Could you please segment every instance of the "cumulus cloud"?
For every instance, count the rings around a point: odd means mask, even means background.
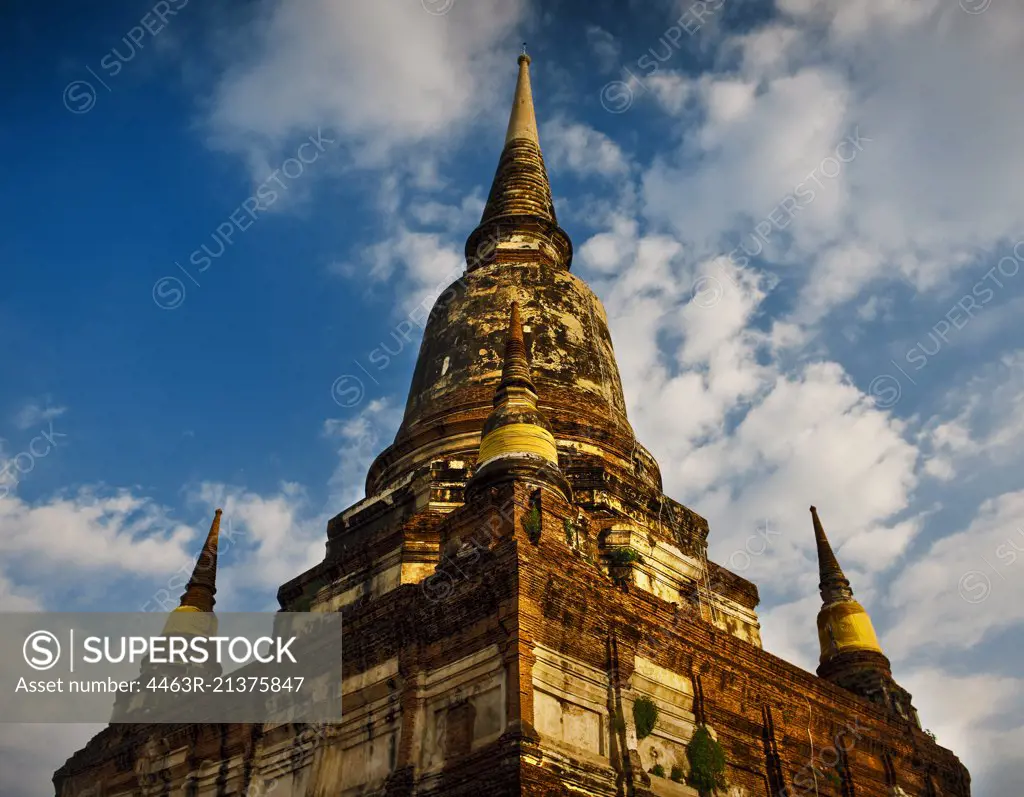
[[[228,64],[209,97],[204,123],[213,144],[245,155],[256,170],[296,135],[303,136],[320,126],[336,131],[361,163],[381,162],[401,148],[464,135],[474,117],[505,96],[509,56],[497,46],[524,18],[527,6],[519,0],[492,0],[456,4],[447,14],[431,15],[420,4],[391,0],[369,4],[354,4],[340,0],[314,0],[300,4],[265,0],[231,37],[230,52],[223,54]]]
[[[924,555],[909,564],[894,583],[888,599],[898,620],[892,634],[894,652],[898,654],[933,649],[968,650],[995,632],[1024,622],[1024,582],[1019,571],[1024,565],[1024,492],[1019,491],[1001,495],[983,502],[968,528],[937,540]]]
[[[988,465],[1007,466],[1020,462],[1021,441],[1024,436],[1024,404],[1020,401],[1024,391],[1024,351],[1015,351],[986,366],[946,401],[946,413],[931,418],[922,434],[922,442],[930,450],[929,473],[944,480],[952,479],[958,472]]]
[[[463,274],[466,264],[463,248],[456,245],[454,238],[434,232],[417,232],[401,227],[385,238],[367,247],[362,256],[370,281],[386,288],[388,297],[396,298],[392,315],[407,317],[418,308],[416,315],[420,322],[425,318],[433,301],[453,282]],[[357,269],[361,275],[366,269]]]
[[[696,77],[660,72],[647,81],[659,103],[669,112],[681,113],[687,100],[696,101],[696,128],[689,131],[674,155],[660,158],[644,177],[645,215],[670,227],[685,240],[721,250],[776,211],[769,235],[756,248],[762,257],[802,272],[807,283],[800,301],[804,323],[811,323],[880,280],[909,281],[924,290],[936,289],[975,259],[978,248],[989,251],[1024,227],[1019,204],[1011,199],[1024,172],[1024,162],[1012,131],[1020,126],[1019,86],[1010,78],[1023,68],[1024,15],[1019,7],[1005,7],[992,14],[968,15],[955,5],[932,2],[832,2],[828,0],[788,0],[779,4],[780,16],[760,28],[721,40],[720,50],[734,57]],[[853,129],[866,143],[848,163],[837,163],[836,147]],[[814,189],[814,199],[799,202],[798,212],[781,214],[775,208],[801,184]],[[673,202],[678,195],[701,197],[696,205]],[[999,120],[979,129],[976,119]]]
[[[1024,765],[1024,727],[1019,720],[1024,706],[1024,682],[1019,678],[980,672],[954,674],[932,667],[904,672],[901,677],[902,683],[914,696],[916,705],[926,707],[921,713],[922,723],[935,734],[939,744],[953,750],[972,768],[972,794],[999,797],[1019,793],[1021,784],[1020,768]]]
[[[137,576],[160,574],[187,561],[190,544],[194,544],[198,535],[196,529],[171,518],[167,509],[147,498],[138,496],[127,490],[109,491],[87,487],[76,492],[58,496],[36,504],[30,504],[13,495],[0,499],[0,551],[7,564],[45,576],[67,573],[69,567],[83,578],[105,571],[111,575],[130,574]]]
[[[542,125],[541,138],[548,168],[563,173],[571,173],[583,176],[595,175],[610,178],[623,175],[629,168],[627,160],[618,144],[604,134],[584,124],[557,119]]]
[[[338,465],[329,481],[332,498],[340,508],[347,507],[365,496],[364,485],[367,473],[374,458],[393,440],[402,418],[402,408],[395,401],[380,399],[371,401],[354,417],[343,419],[330,419],[324,423],[323,435],[337,445]]]

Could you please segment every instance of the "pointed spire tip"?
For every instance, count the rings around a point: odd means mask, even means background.
[[[530,56],[524,52],[518,57],[519,73],[513,100],[513,104],[506,133],[506,144],[514,139],[527,139],[539,145],[539,140],[528,67],[531,62]]]

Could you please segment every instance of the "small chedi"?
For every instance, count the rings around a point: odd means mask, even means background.
[[[53,777],[58,797],[150,795],[400,796],[725,795],[729,797],[969,797],[971,779],[959,760],[922,730],[908,693],[897,684],[865,609],[855,599],[815,509],[810,510],[820,569],[820,665],[813,675],[762,650],[755,585],[707,559],[708,523],[699,514],[664,495],[658,463],[633,435],[603,305],[571,270],[572,243],[558,223],[539,141],[529,76],[530,57],[523,53],[504,147],[480,223],[467,240],[465,274],[439,297],[426,325],[401,428],[368,470],[365,498],[328,522],[325,560],[279,588],[282,610],[344,613],[343,722],[315,727],[298,724],[164,725],[114,722],[74,755]],[[198,574],[182,599],[183,609],[212,611],[213,571]],[[206,558],[215,563],[216,533],[210,534]]]

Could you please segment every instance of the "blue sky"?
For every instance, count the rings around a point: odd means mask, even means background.
[[[521,41],[528,40],[541,135],[560,221],[575,242],[574,268],[605,301],[634,428],[662,465],[667,492],[710,519],[712,557],[760,585],[765,647],[813,669],[817,596],[808,505],[815,502],[858,594],[871,611],[899,681],[914,694],[925,725],[966,760],[978,795],[1006,795],[1020,784],[1024,513],[1020,450],[1024,432],[1024,274],[1022,98],[1024,11],[1003,0],[777,0],[770,2],[544,3],[486,0],[252,2],[225,5],[105,3],[102,11],[17,1],[4,7],[0,51],[7,71],[0,142],[6,152],[0,332],[6,341],[0,407],[0,609],[155,609],[192,557],[217,505],[230,523],[217,605],[225,609],[273,608],[276,586],[322,556],[326,519],[360,498],[367,464],[396,432],[421,332],[415,320],[461,268],[463,240],[476,223],[499,155]],[[23,777],[38,779],[67,755],[27,753],[40,728],[0,745]],[[764,551],[755,535],[766,524],[779,532]]]

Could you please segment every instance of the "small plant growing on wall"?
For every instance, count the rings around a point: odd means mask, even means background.
[[[617,567],[627,566],[642,561],[642,557],[639,552],[631,547],[618,547],[611,550],[608,555],[608,560],[610,565]]]
[[[720,791],[724,792],[727,788],[725,777],[725,753],[718,741],[713,738],[707,728],[702,725],[696,729],[687,746],[686,753],[690,768],[688,784],[697,790],[700,797],[710,797]]]
[[[665,776],[665,770],[663,765],[659,764],[656,764],[648,771],[653,775],[657,777],[664,778]]]
[[[684,778],[684,772],[682,767],[678,765],[673,765],[671,769],[670,778],[673,782],[682,783]]]
[[[652,733],[658,718],[658,710],[656,704],[649,698],[645,696],[640,696],[634,702],[633,709],[634,721],[638,740],[642,740]]]
[[[569,519],[565,519],[563,523],[566,542],[569,547],[575,549],[580,549],[580,530],[578,525]]]

